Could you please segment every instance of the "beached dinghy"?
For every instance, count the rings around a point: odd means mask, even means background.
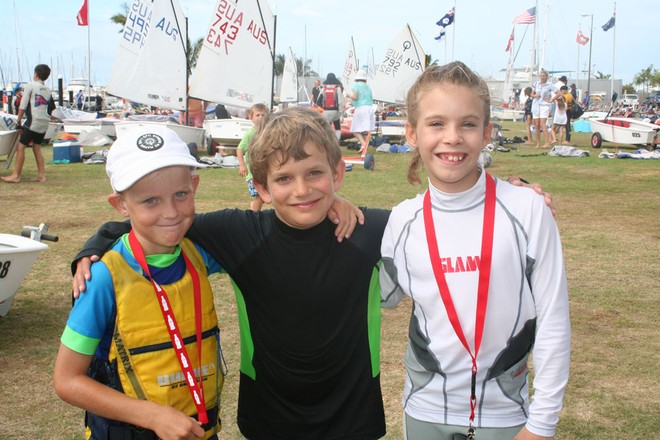
[[[9,154],[15,142],[18,137],[18,130],[12,130],[10,131],[0,131],[0,156],[4,156]]]
[[[0,317],[6,316],[12,303],[18,289],[31,268],[40,252],[49,248],[46,244],[39,242],[39,238],[33,239],[11,234],[0,234]]]
[[[653,147],[657,145],[658,133],[660,130],[660,126],[635,119],[629,118],[607,118],[603,119],[594,119],[590,120],[592,133],[591,143],[593,148],[600,148],[603,141],[605,141],[622,144],[640,145]]]

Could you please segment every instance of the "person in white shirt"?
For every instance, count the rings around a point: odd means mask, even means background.
[[[408,173],[410,183],[421,183],[418,172],[422,164],[428,176],[429,187],[424,194],[403,202],[393,209],[384,233],[381,252],[383,264],[379,273],[383,306],[394,306],[406,295],[414,302],[405,357],[406,379],[403,398],[405,439],[410,440],[474,438],[496,440],[526,440],[553,439],[569,374],[570,328],[567,285],[559,233],[551,211],[541,196],[492,177],[479,166],[479,155],[490,138],[490,98],[486,83],[461,62],[428,68],[408,91],[406,139],[415,148]],[[528,383],[530,354],[534,357],[533,400],[530,404]]]

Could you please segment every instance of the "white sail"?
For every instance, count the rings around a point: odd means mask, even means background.
[[[289,48],[285,61],[280,92],[280,102],[298,102],[298,86],[297,63],[291,48]]]
[[[377,66],[375,62],[375,60],[373,48],[372,47],[368,55],[367,69],[366,74],[367,72],[367,77],[369,81],[373,81],[375,77],[377,70]]]
[[[344,86],[345,90],[351,90],[353,85],[356,74],[358,70],[358,61],[356,53],[355,48],[353,37],[350,39],[344,64],[344,67],[342,75],[342,82]]]
[[[113,66],[111,77],[108,86],[109,93],[141,104],[176,110],[184,110],[186,103],[186,57],[185,52],[186,22],[182,11],[177,0],[168,1],[134,0],[128,11],[125,25]]]
[[[406,25],[402,32],[392,41],[379,65],[375,77],[371,85],[374,100],[391,103],[405,103],[407,92],[411,86],[424,69],[425,59],[424,51],[410,26]]]
[[[219,0],[211,13],[209,27],[204,37],[204,41],[191,82],[190,96],[212,102],[243,108],[248,108],[257,103],[264,103],[270,106],[272,93],[273,65],[274,17],[266,1],[262,0]]]

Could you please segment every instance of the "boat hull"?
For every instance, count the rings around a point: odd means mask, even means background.
[[[382,136],[397,137],[405,137],[405,120],[386,120],[377,122],[377,126],[379,129]]]
[[[216,143],[222,146],[232,145],[237,146],[243,138],[246,132],[254,126],[253,122],[247,119],[235,118],[230,119],[209,119],[205,120],[203,125],[206,132]]]
[[[495,108],[491,110],[491,118],[493,119],[511,121],[520,121],[524,120],[524,110],[517,110],[505,108]]]
[[[18,130],[12,130],[10,131],[0,131],[0,156],[8,155],[12,148],[18,137]]]
[[[599,133],[604,141],[623,144],[639,144],[646,145],[654,143],[660,127],[656,125],[630,118],[609,118],[607,119],[591,119],[590,124],[592,133]]]
[[[22,282],[36,260],[40,252],[48,248],[47,245],[38,241],[16,235],[8,234],[0,234],[0,266],[3,271],[3,275],[0,279],[0,316],[6,316],[17,292]]]
[[[118,121],[106,121],[102,119],[86,120],[76,120],[66,119],[62,121],[63,129],[66,133],[77,134],[95,129],[110,137],[115,138],[117,137],[116,129],[115,125]]]

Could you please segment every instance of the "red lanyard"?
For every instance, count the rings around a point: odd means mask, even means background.
[[[472,352],[464,334],[450,293],[442,267],[432,213],[432,207],[430,197],[430,189],[425,193],[423,209],[424,221],[429,252],[434,273],[441,297],[454,331],[472,359],[472,369],[470,403],[470,426],[472,430],[477,400],[476,394],[477,358],[482,339],[488,299],[492,252],[496,195],[494,179],[486,173],[486,192],[484,206],[484,216],[482,240],[475,328],[474,354]]]
[[[208,424],[208,419],[203,392],[202,382],[203,378],[201,370],[202,356],[201,305],[201,290],[198,272],[183,251],[181,250],[187,269],[191,276],[193,284],[198,358],[200,369],[199,383],[196,377],[181,334],[167,295],[160,285],[152,278],[141,246],[132,229],[129,234],[129,243],[134,256],[144,273],[151,282],[157,297],[170,338],[193,400],[198,412],[198,420],[203,424]]]

